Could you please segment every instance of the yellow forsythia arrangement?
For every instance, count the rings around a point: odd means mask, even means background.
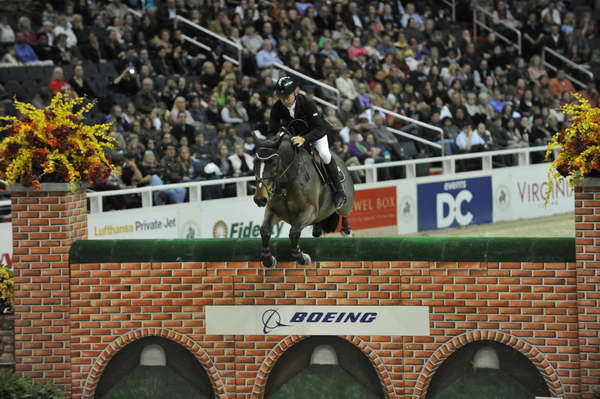
[[[20,114],[18,118],[5,116],[0,119],[12,122],[0,129],[9,131],[9,135],[0,144],[0,178],[10,184],[19,183],[28,187],[41,188],[41,182],[64,183],[71,183],[75,189],[78,182],[92,182],[96,179],[107,176],[113,167],[104,150],[113,147],[114,139],[106,135],[111,124],[86,125],[83,121],[83,115],[94,107],[94,103],[84,104],[85,98],[72,98],[62,93],[57,93],[49,105],[41,110],[29,104],[15,101],[15,105]]]
[[[12,309],[13,303],[14,286],[13,273],[11,269],[4,265],[0,265],[0,313],[7,309],[9,310]]]
[[[566,128],[554,134],[549,143],[546,154],[546,159],[550,161],[555,148],[560,147],[556,158],[552,160],[549,169],[547,198],[553,190],[553,180],[571,177],[568,182],[572,187],[577,181],[595,171],[600,172],[600,108],[592,107],[587,99],[579,93],[571,93],[577,99],[577,103],[564,105],[560,108],[568,116],[568,123]]]

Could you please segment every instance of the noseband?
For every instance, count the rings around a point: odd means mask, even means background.
[[[273,181],[274,183],[271,187],[267,189],[270,197],[277,193],[277,183],[297,161],[298,157],[298,149],[294,148],[293,154],[294,154],[292,159],[285,168],[281,172],[282,166],[282,160],[280,155],[277,150],[269,147],[259,147],[256,154],[257,159],[261,161],[259,176],[255,176],[256,180],[259,184],[265,184],[266,182]],[[277,159],[277,165],[273,176],[265,177],[262,176],[265,161],[271,160],[276,157]]]

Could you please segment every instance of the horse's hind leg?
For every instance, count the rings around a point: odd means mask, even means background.
[[[299,228],[292,226],[290,232],[289,237],[291,241],[291,253],[292,257],[296,260],[298,264],[303,265],[307,265],[311,263],[311,257],[307,254],[302,252],[299,245],[299,240],[301,232]]]
[[[319,223],[315,223],[313,226],[312,236],[316,238],[321,237],[323,231]]]
[[[270,268],[277,266],[277,259],[271,254],[269,244],[272,232],[272,228],[273,218],[271,214],[267,211],[264,218],[263,223],[260,230],[262,242],[261,255],[261,261],[264,267]]]
[[[350,229],[347,217],[342,217],[342,227],[341,231],[343,235],[348,236],[350,236],[352,233],[351,229]]]

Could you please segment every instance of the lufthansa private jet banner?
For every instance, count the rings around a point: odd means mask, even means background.
[[[211,335],[333,335],[348,334],[366,336],[429,336],[429,311],[427,306],[225,306],[206,306],[206,334]]]

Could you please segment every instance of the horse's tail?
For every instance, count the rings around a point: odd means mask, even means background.
[[[337,212],[333,212],[330,216],[320,222],[319,223],[320,226],[324,233],[330,233],[335,231],[339,223],[339,216]]]

